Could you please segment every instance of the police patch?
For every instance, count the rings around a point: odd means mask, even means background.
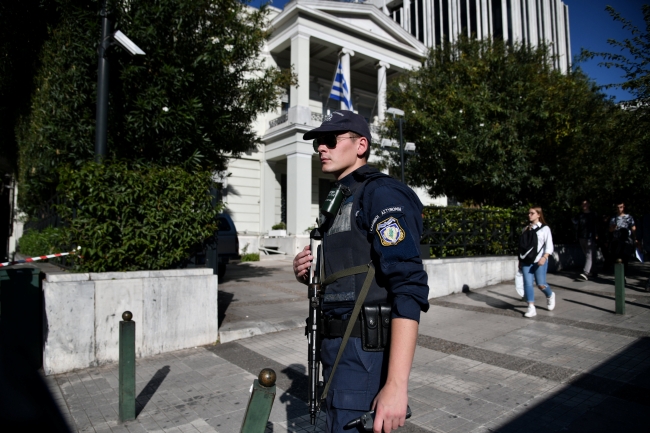
[[[380,239],[382,246],[392,246],[396,245],[402,241],[405,237],[405,232],[399,224],[398,220],[392,216],[387,219],[377,224],[376,229]]]

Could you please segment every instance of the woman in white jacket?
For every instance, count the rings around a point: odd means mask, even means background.
[[[533,264],[529,265],[521,264],[524,282],[524,292],[528,307],[524,317],[531,318],[537,315],[534,300],[535,291],[533,285],[533,278],[536,282],[538,287],[543,291],[547,298],[547,310],[552,311],[555,307],[555,293],[550,290],[546,281],[546,277],[548,265],[548,257],[554,252],[551,230],[546,224],[541,207],[534,207],[530,209],[528,214],[529,224],[523,231],[534,229],[543,225],[541,229],[537,230],[537,248],[538,252]]]

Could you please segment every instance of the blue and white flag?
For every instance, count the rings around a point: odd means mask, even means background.
[[[330,98],[335,100],[342,101],[346,108],[348,110],[352,111],[353,109],[352,102],[348,85],[343,72],[341,60],[339,59],[337,70],[330,94]]]

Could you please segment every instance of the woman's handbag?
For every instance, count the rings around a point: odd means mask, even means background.
[[[520,297],[524,298],[524,287],[523,274],[521,268],[518,268],[516,273],[515,276],[515,288]]]

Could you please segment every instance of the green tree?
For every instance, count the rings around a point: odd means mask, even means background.
[[[580,70],[563,74],[553,68],[545,45],[531,48],[518,44],[510,45],[498,40],[476,40],[462,37],[458,42],[432,49],[420,68],[404,75],[389,87],[389,104],[405,111],[404,137],[417,144],[417,157],[408,160],[408,183],[427,187],[430,194],[451,196],[461,201],[504,207],[535,202],[550,205],[570,205],[576,198],[597,188],[608,162],[601,152],[620,143],[620,135],[612,133],[625,113],[608,100]],[[396,137],[396,123],[390,119],[387,123],[389,135]]]
[[[111,48],[111,77],[109,102],[108,141],[109,158],[163,166],[183,166],[187,169],[222,170],[228,158],[253,149],[260,142],[250,127],[256,116],[273,108],[279,102],[279,92],[291,79],[290,73],[265,65],[260,54],[266,35],[266,10],[249,9],[239,0],[114,0],[108,2],[116,28],[124,32],[146,52],[146,56],[132,57],[118,47]],[[65,163],[78,167],[93,159],[97,69],[96,49],[100,34],[100,0],[57,0],[61,21],[50,29],[49,38],[44,46],[29,115],[21,119],[18,136],[20,151],[20,206],[30,213],[55,192],[58,180],[57,167]]]
[[[605,85],[605,88],[618,87],[631,93],[636,97],[631,101],[627,101],[630,106],[643,106],[647,107],[650,102],[650,5],[646,4],[641,9],[645,23],[645,31],[641,30],[630,21],[621,16],[613,7],[607,5],[606,10],[614,20],[622,24],[623,29],[630,31],[632,37],[621,40],[608,39],[608,44],[618,51],[618,53],[602,52],[594,52],[590,50],[583,49],[580,56],[581,60],[593,59],[597,57],[604,59],[599,65],[608,68],[620,68],[624,73],[625,82]]]
[[[29,109],[29,101],[32,90],[33,80],[38,64],[40,50],[47,36],[48,25],[55,23],[58,19],[58,14],[52,1],[45,0],[0,1],[0,147],[3,151],[0,155],[0,173],[16,173],[18,155],[15,132],[15,126],[20,114],[25,114]]]
[[[623,71],[624,82],[608,84],[602,87],[607,88],[617,87],[629,91],[634,99],[620,103],[627,113],[621,120],[618,130],[621,136],[616,146],[611,147],[606,154],[611,156],[613,163],[607,174],[607,179],[613,179],[604,186],[609,194],[609,204],[614,196],[630,205],[638,213],[650,212],[650,174],[647,169],[650,164],[650,5],[642,5],[641,10],[645,24],[645,29],[640,29],[622,16],[612,6],[607,6],[606,10],[614,20],[620,23],[624,29],[629,31],[631,36],[622,40],[607,39],[615,52],[595,52],[583,49],[579,59],[583,61],[596,58],[603,59],[598,65],[608,68],[616,68]]]

